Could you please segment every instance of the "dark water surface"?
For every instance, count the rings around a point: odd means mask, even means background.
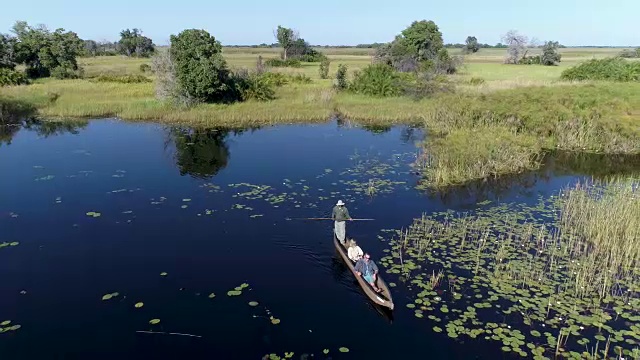
[[[376,238],[382,230],[406,227],[420,214],[448,210],[466,211],[476,209],[486,200],[532,203],[588,176],[608,174],[637,168],[637,160],[553,155],[543,170],[436,193],[423,193],[414,188],[420,179],[409,165],[415,160],[420,131],[408,128],[394,128],[387,131],[341,128],[334,123],[314,126],[286,126],[232,133],[175,129],[149,124],[130,124],[112,120],[96,120],[78,127],[50,125],[28,129],[3,129],[0,144],[0,243],[20,242],[0,249],[0,318],[22,326],[17,330],[0,334],[0,359],[258,359],[269,353],[314,354],[314,358],[503,358],[498,346],[480,341],[454,341],[433,332],[428,322],[417,320],[405,306],[408,298],[401,285],[392,289],[397,308],[391,316],[375,309],[357,289],[354,279],[338,259],[333,247],[330,222],[286,219],[328,216],[337,199],[346,200],[352,216],[377,221],[349,223],[347,229],[374,258],[382,257],[385,244]],[[371,179],[385,180],[372,198],[361,191]],[[244,283],[250,284],[239,296],[227,296],[227,292]],[[201,337],[139,333],[135,331],[152,331],[191,334]],[[102,296],[116,291],[120,295],[103,302]],[[270,187],[257,192],[247,184]],[[338,353],[339,347],[348,347],[349,354]],[[161,319],[158,325],[149,325],[150,319]],[[88,212],[100,212],[100,217],[87,216]],[[273,326],[270,315],[282,322]],[[142,309],[133,305],[143,301]],[[398,281],[387,275],[388,282]]]

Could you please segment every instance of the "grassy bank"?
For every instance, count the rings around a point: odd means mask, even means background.
[[[308,84],[291,83],[276,89],[276,99],[268,102],[249,101],[235,104],[204,104],[189,108],[173,107],[156,100],[154,82],[128,84],[92,81],[101,75],[143,75],[153,79],[153,75],[141,72],[140,65],[148,63],[149,59],[131,59],[119,57],[87,58],[80,60],[88,79],[72,80],[38,80],[33,85],[0,88],[0,97],[8,101],[31,104],[41,116],[53,118],[86,117],[96,118],[113,116],[132,121],[152,121],[201,127],[224,127],[231,128],[289,123],[325,122],[334,114],[365,124],[386,125],[404,123],[423,124],[432,134],[425,150],[425,174],[431,187],[462,183],[469,180],[534,169],[538,166],[542,149],[549,148],[608,153],[631,153],[640,151],[638,123],[640,119],[640,83],[575,83],[559,81],[560,73],[569,66],[591,57],[605,57],[618,53],[621,49],[563,49],[563,62],[557,67],[504,65],[500,63],[505,51],[501,49],[484,49],[468,57],[463,71],[452,78],[458,89],[457,94],[441,95],[431,99],[415,100],[407,97],[389,98],[375,98],[332,91],[332,80],[319,78],[317,63],[303,63],[302,68],[275,68],[271,70],[293,75],[302,73],[313,80]],[[329,77],[334,77],[338,64],[347,64],[350,75],[370,64],[371,58],[366,49],[323,49],[332,60]],[[225,56],[232,68],[254,68],[258,54],[265,59],[278,57],[278,49],[227,48]]]

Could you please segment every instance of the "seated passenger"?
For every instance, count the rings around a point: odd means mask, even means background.
[[[358,261],[363,256],[363,252],[362,250],[357,244],[355,240],[351,239],[349,244],[348,251],[348,258],[354,262]]]
[[[376,282],[377,278],[378,268],[374,262],[370,259],[370,255],[367,253],[365,253],[363,258],[357,261],[355,266],[355,270],[359,276],[362,276],[372,287],[376,292],[382,291],[376,286]]]

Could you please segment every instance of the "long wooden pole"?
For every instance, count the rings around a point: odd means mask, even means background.
[[[331,218],[295,218],[293,219],[288,219],[291,220],[334,220]],[[349,219],[351,220],[346,220],[349,221],[372,221],[376,219]]]

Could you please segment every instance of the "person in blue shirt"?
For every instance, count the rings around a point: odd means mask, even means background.
[[[355,270],[359,276],[362,276],[372,287],[376,292],[382,291],[376,285],[378,271],[379,271],[377,266],[374,261],[370,259],[370,255],[366,252],[363,257],[358,260],[355,266]]]

